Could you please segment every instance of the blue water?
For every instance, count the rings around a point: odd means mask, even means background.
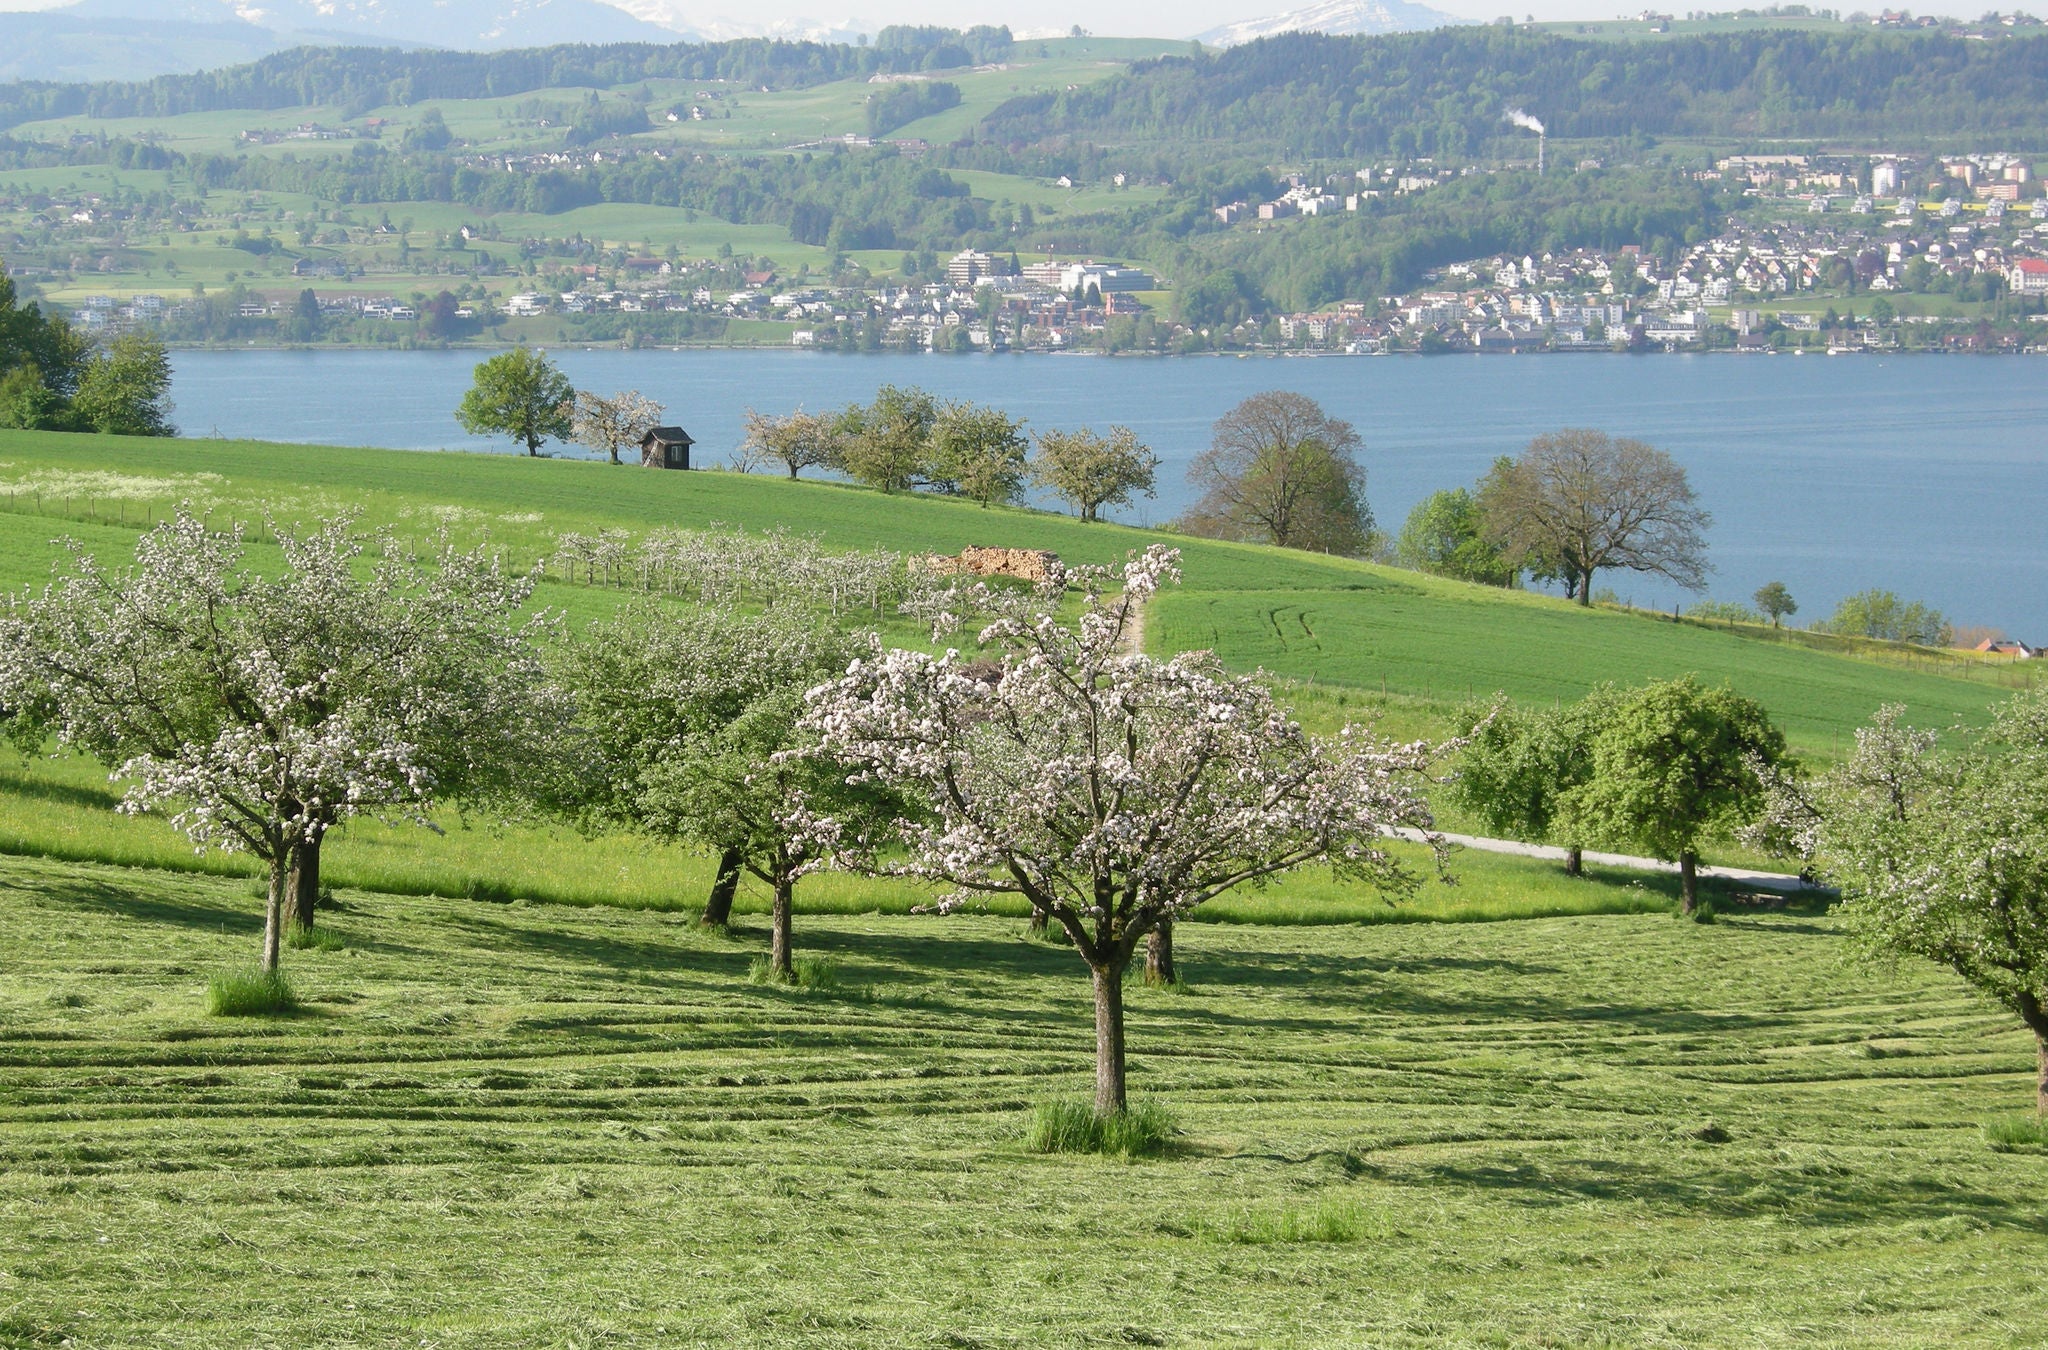
[[[1845,593],[1876,586],[1937,606],[1958,623],[1998,625],[2029,641],[2048,641],[2048,365],[2027,358],[1674,356],[1116,359],[1074,356],[957,357],[738,351],[557,350],[552,355],[581,388],[643,390],[696,438],[699,462],[720,459],[739,443],[744,410],[824,409],[870,398],[883,383],[918,384],[942,396],[994,404],[1038,427],[1128,424],[1163,457],[1159,496],[1122,514],[1136,524],[1167,521],[1191,500],[1184,474],[1216,418],[1248,394],[1279,388],[1307,394],[1361,430],[1372,509],[1390,530],[1431,490],[1473,482],[1494,459],[1559,426],[1589,426],[1650,441],[1676,456],[1712,514],[1710,595],[1742,600],[1767,580],[1785,580],[1800,603],[1799,622],[1824,616]],[[177,420],[185,432],[312,443],[502,450],[510,445],[466,436],[452,418],[478,356],[459,352],[193,352],[175,355]],[[1597,582],[1638,604],[1666,606],[1693,598],[1659,581],[1613,572]]]

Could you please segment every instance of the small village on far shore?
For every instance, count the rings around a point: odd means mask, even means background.
[[[1178,293],[1189,283],[1140,262],[963,249],[949,256],[907,250],[893,273],[842,258],[826,273],[721,249],[710,258],[585,237],[510,239],[488,215],[447,231],[417,231],[410,220],[307,221],[253,193],[216,244],[251,255],[225,288],[193,284],[185,294],[118,288],[76,296],[94,273],[133,272],[137,257],[119,241],[166,224],[143,205],[102,194],[0,200],[51,244],[73,241],[63,262],[24,225],[8,240],[8,272],[28,296],[53,287],[78,324],[99,335],[148,326],[173,345],[431,345],[561,341],[627,345],[787,347],[812,350],[1399,353],[1931,351],[2009,353],[2048,351],[2048,197],[2030,159],[2007,151],[1923,156],[1878,152],[1741,154],[1701,162],[1690,177],[1739,195],[1741,205],[1712,237],[1658,251],[1640,244],[1473,258],[1430,269],[1409,293],[1345,299],[1303,312],[1247,303],[1214,322]],[[1369,211],[1380,199],[1424,193],[1471,174],[1543,167],[1538,161],[1489,169],[1414,159],[1319,174],[1291,173],[1271,200],[1215,203],[1212,230],[1300,230],[1315,218]],[[1597,158],[1549,172],[1600,172]],[[540,172],[543,166],[506,162],[506,172]],[[1108,187],[1142,186],[1120,171]],[[202,222],[170,222],[189,235]]]

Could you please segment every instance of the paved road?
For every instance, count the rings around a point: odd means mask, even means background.
[[[1699,876],[1718,878],[1759,889],[1785,893],[1825,889],[1796,875],[1743,868],[1701,865],[1698,869]],[[1568,853],[1564,848],[1516,841],[1447,833],[1443,837],[1453,844],[1471,849],[1544,859],[1562,862]],[[1585,862],[1637,870],[1676,873],[1677,864],[1655,859],[1586,850],[1582,855]],[[1420,832],[1402,830],[1402,836],[1420,842]]]

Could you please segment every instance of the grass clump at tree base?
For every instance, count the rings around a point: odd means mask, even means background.
[[[832,957],[798,953],[792,959],[792,973],[786,977],[777,974],[770,956],[755,956],[748,968],[748,980],[755,984],[778,984],[794,988],[817,991],[836,990],[840,985],[839,963]]]
[[[339,951],[346,947],[345,939],[331,929],[303,926],[295,922],[287,924],[284,936],[285,947],[295,950]]]
[[[1044,1102],[1035,1109],[1027,1133],[1027,1147],[1035,1153],[1095,1153],[1126,1159],[1164,1156],[1174,1151],[1179,1130],[1169,1111],[1154,1103],[1143,1103],[1119,1112],[1099,1113],[1089,1103],[1076,1100]]]
[[[288,980],[279,972],[264,972],[251,970],[219,975],[209,981],[207,992],[207,1012],[216,1017],[289,1016],[300,1011],[300,1004]]]

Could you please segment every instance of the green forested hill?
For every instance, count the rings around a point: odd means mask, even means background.
[[[984,121],[980,134],[990,142],[1015,145],[1062,139],[1170,146],[1197,143],[1263,155],[1477,155],[1509,136],[1501,115],[1510,107],[1527,108],[1559,138],[1904,136],[1948,141],[1988,135],[2039,145],[2048,129],[2048,37],[1988,42],[1876,32],[1749,31],[1631,45],[1489,25],[1379,38],[1288,34],[1210,54],[1187,54],[1137,64],[1126,76],[1084,88],[1018,98]]]

